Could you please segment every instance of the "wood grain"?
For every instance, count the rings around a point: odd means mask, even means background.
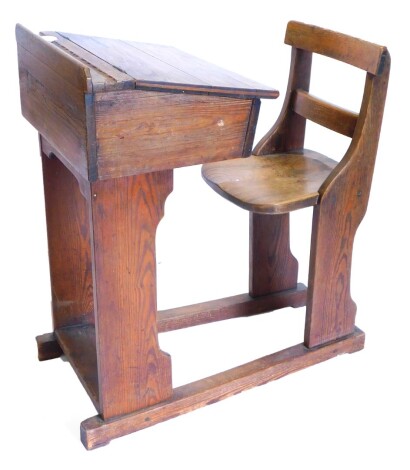
[[[18,56],[20,68],[28,73],[46,89],[54,101],[59,102],[63,111],[66,115],[71,116],[71,119],[76,122],[79,127],[84,127],[85,113],[84,92],[72,83],[62,79],[57,70],[45,64],[29,51],[18,45]]]
[[[71,172],[56,157],[50,158],[43,153],[42,158],[45,202],[47,222],[47,231],[52,301],[53,325],[55,329],[68,326],[94,323],[93,284],[91,262],[91,252],[90,231],[87,201],[81,193],[78,182]]]
[[[172,66],[163,60],[158,60],[154,55],[145,53],[145,52],[125,41],[99,37],[90,37],[64,32],[60,34],[99,58],[106,62],[115,65],[122,72],[129,76],[133,77],[136,84],[141,82],[156,83],[163,83],[163,82],[184,84],[189,83],[206,86],[206,83],[199,79],[186,73],[182,70]]]
[[[312,53],[300,49],[292,48],[291,55],[291,59],[288,83],[283,105],[277,120],[273,126],[254,148],[253,154],[257,156],[268,155],[278,152],[286,152],[294,150],[299,150],[304,147],[304,143],[306,123],[306,119],[294,112],[292,108],[292,102],[295,89],[309,91],[312,62]]]
[[[375,75],[381,73],[384,66],[384,61],[386,49],[385,47],[340,33],[325,29],[312,25],[291,21],[288,25],[285,39],[285,43],[294,47],[323,55],[349,64],[360,68]]]
[[[298,263],[296,259],[292,254],[290,250],[289,214],[272,215],[259,214],[250,212],[250,234],[249,238],[250,242],[249,271],[249,292],[252,297],[262,296],[295,288],[297,284],[298,274]]]
[[[321,198],[319,206],[315,207],[313,219],[310,267],[305,339],[307,346],[312,347],[351,333],[355,327],[356,305],[351,297],[350,288],[353,243],[356,231],[366,212],[382,121],[390,68],[390,58],[387,56],[383,72],[380,76],[367,75],[363,101],[356,132],[348,151],[341,163],[327,179],[320,189]]]
[[[148,45],[145,50],[125,41],[49,32],[43,33],[56,37],[55,42],[49,42],[18,25],[16,31],[18,47],[21,103],[23,115],[54,148],[68,167],[88,181],[93,181],[196,164],[251,154],[261,97],[275,98],[279,95],[277,91],[230,73],[172,48]],[[208,80],[197,79],[190,74],[195,69]],[[159,53],[155,58],[154,49]]]
[[[212,89],[225,89],[230,92],[237,90],[238,94],[246,95],[252,92],[252,96],[263,98],[275,98],[279,95],[277,91],[248,78],[227,70],[173,47],[127,41],[127,43],[140,50],[178,70],[183,70],[190,78],[187,83],[193,79],[212,87]],[[137,74],[141,72],[137,70]]]
[[[253,101],[209,96],[149,92],[136,90],[96,94],[95,106],[96,113],[97,159],[99,179],[108,178],[162,169],[168,169],[244,155],[248,142],[247,130]]]
[[[54,32],[42,32],[41,34],[55,37],[57,40],[52,44],[66,52],[85,65],[89,67],[94,92],[114,90],[131,89],[135,89],[135,82],[134,78],[123,72],[108,62],[101,59],[87,50],[62,35],[62,33]]]
[[[184,90],[190,92],[207,93],[252,98],[274,98],[278,97],[278,91],[207,62],[177,49],[172,47],[97,37],[90,37],[69,33],[59,33],[59,35],[71,41],[102,61],[111,64],[121,72],[133,78],[137,89],[150,89],[155,88],[161,90]]]
[[[34,56],[46,67],[56,72],[59,76],[61,80],[79,90],[83,93],[92,92],[91,78],[87,67],[76,59],[57,48],[52,44],[42,38],[42,37],[32,33],[22,25],[17,24],[15,32],[18,45]]]
[[[253,99],[246,133],[243,152],[242,156],[250,156],[252,152],[253,145],[260,109],[261,103],[259,99]]]
[[[386,94],[390,62],[387,49],[318,28],[290,22],[286,41],[293,44],[289,82],[283,109],[277,122],[255,149],[256,156],[203,166],[204,177],[228,198],[251,211],[250,293],[157,313],[155,242],[156,229],[163,214],[165,200],[172,189],[172,167],[243,156],[250,150],[261,95],[278,96],[274,90],[256,90],[248,83],[232,89],[232,76],[202,66],[200,62],[169,49],[116,41],[87,38],[87,45],[98,43],[98,56],[66,37],[56,46],[36,38],[30,44],[31,32],[17,27],[23,113],[41,132],[54,313],[55,332],[37,338],[40,360],[45,360],[65,353],[100,414],[81,423],[82,443],[90,450],[117,437],[139,430],[344,353],[357,351],[364,346],[364,334],[354,326],[355,306],[350,296],[351,259],[354,235],[366,211]],[[305,343],[172,390],[171,358],[159,348],[157,333],[283,307],[303,305],[307,299]],[[308,95],[313,52],[325,53],[368,70],[360,115],[342,111]],[[289,249],[289,211],[315,204],[314,213],[308,293],[303,285],[296,285],[297,263]],[[317,153],[303,148],[307,118],[353,137],[351,145],[339,164]],[[145,87],[145,91],[131,89],[130,75],[116,66],[141,65],[145,59],[151,68],[140,82],[133,76],[135,87]],[[190,74],[197,68],[199,78],[176,85],[160,78],[160,73],[174,67],[168,78],[173,81],[188,61],[184,74]],[[210,84],[200,83],[208,69]],[[347,39],[348,51],[340,41]]]
[[[87,118],[86,97],[93,92],[91,73],[88,66],[42,38],[32,33],[22,26],[16,25],[16,36],[18,48],[21,105],[23,115],[37,130],[44,137],[57,149],[77,172],[87,179],[89,175],[88,166],[88,149],[89,139],[93,138],[87,130]]]
[[[20,91],[22,114],[51,144],[57,148],[78,172],[86,178],[88,177],[87,160],[87,143],[84,96],[83,92],[60,80],[56,73],[44,66],[36,57],[32,55],[23,48],[19,47],[19,63]]]
[[[304,150],[299,152],[292,152],[259,157],[254,156],[244,159],[234,159],[222,162],[207,164],[202,167],[202,174],[205,180],[216,192],[237,205],[249,211],[264,214],[280,214],[317,204],[319,197],[319,189],[324,181],[336,165],[334,161],[316,152]]]
[[[172,170],[95,182],[91,184],[91,216],[93,231],[94,298],[97,338],[97,349],[100,413],[106,419],[146,407],[170,397],[172,393],[170,357],[159,349],[157,331],[155,235],[157,226],[162,216],[165,200],[172,189]]]
[[[302,90],[296,90],[293,103],[293,109],[296,113],[305,118],[320,125],[351,138],[354,133],[357,121],[358,113],[354,113],[324,101]]]
[[[315,204],[313,220],[305,340],[307,347],[314,347],[352,333],[354,329],[356,306],[350,295],[351,260],[355,233],[366,211],[380,132],[390,68],[390,57],[386,48],[314,26],[289,22],[285,42],[293,46],[288,88],[280,116],[273,127],[255,148],[255,155],[247,159],[208,164],[203,167],[204,179],[223,197],[254,213],[280,214]],[[362,103],[359,115],[338,108],[308,94],[313,51],[349,63],[367,71]],[[353,138],[349,148],[339,163],[304,149],[306,118]]]
[[[99,401],[99,397],[97,367],[96,342],[95,329],[94,325],[82,325],[65,328],[60,328],[55,331],[55,335],[66,357],[72,366],[80,381],[90,397],[97,410],[100,410]]]
[[[63,352],[56,338],[54,333],[47,333],[36,337],[37,346],[38,350],[38,360],[43,361],[58,358],[62,356]]]
[[[192,305],[159,311],[157,322],[158,332],[165,332],[228,319],[254,315],[268,312],[287,307],[300,307],[305,305],[306,299],[306,287],[302,284],[298,284],[295,288],[275,293],[254,298],[247,294],[241,294],[221,299],[213,300]]]
[[[356,329],[354,334],[325,346],[314,349],[309,349],[300,344],[216,375],[179,387],[175,389],[172,398],[157,405],[119,418],[106,423],[98,416],[88,419],[81,424],[81,439],[85,447],[90,450],[108,443],[113,439],[129,434],[190,411],[212,404],[258,385],[261,385],[280,378],[297,371],[345,353],[351,353],[361,350],[364,345],[364,333]]]

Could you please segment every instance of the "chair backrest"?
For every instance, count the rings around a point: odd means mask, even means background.
[[[386,48],[360,39],[307,24],[291,21],[288,25],[285,38],[285,43],[292,46],[292,54],[288,86],[281,114],[273,127],[254,149],[254,155],[264,155],[303,148],[304,143],[306,120],[310,120],[334,131],[352,138],[352,142],[343,160],[354,157],[354,151],[364,139],[371,144],[366,150],[370,163],[375,157],[382,119],[390,66],[390,57]],[[360,113],[355,113],[344,109],[317,98],[309,93],[312,59],[312,53],[320,54],[346,63],[362,69],[367,73]]]
[[[379,77],[377,81],[377,92],[386,92],[390,65],[390,57],[386,47],[381,46],[346,35],[303,23],[292,21],[288,23],[285,39],[285,43],[292,46],[292,55],[288,87],[281,115],[273,127],[257,146],[254,153],[260,155],[271,153],[277,151],[291,150],[303,147],[305,123],[307,119],[352,138],[360,115],[362,116],[369,111],[371,103],[369,98],[374,98],[375,92],[369,94],[370,88],[374,87],[374,78]],[[315,97],[309,93],[312,59],[312,53],[320,54],[347,63],[368,72],[361,110],[359,114],[351,112]],[[384,100],[378,99],[378,107],[383,114]],[[280,139],[278,133],[278,127],[280,127]]]

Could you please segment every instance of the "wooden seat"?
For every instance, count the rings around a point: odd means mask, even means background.
[[[313,205],[317,203],[319,196],[319,189],[322,183],[329,175],[337,163],[329,158],[319,153],[303,149],[304,150],[270,155],[263,157],[252,156],[246,159],[240,158],[223,162],[218,165],[208,165],[204,170],[207,182],[220,194],[246,210],[259,213],[278,214]]]
[[[288,25],[284,42],[292,47],[289,81],[283,108],[276,123],[255,148],[251,157],[206,164],[201,168],[205,181],[222,196],[250,212],[250,294],[254,296],[265,295],[276,291],[294,288],[297,282],[297,262],[289,250],[289,217],[288,212],[309,206],[314,206],[305,336],[305,345],[311,348],[350,334],[354,331],[356,306],[350,296],[350,281],[351,259],[354,235],[366,211],[382,120],[390,66],[390,55],[385,47],[321,28],[292,21]],[[313,52],[360,68],[366,72],[362,102],[358,114],[326,102],[309,93]],[[339,163],[304,147],[306,120],[310,120],[336,132],[351,138],[351,144]]]

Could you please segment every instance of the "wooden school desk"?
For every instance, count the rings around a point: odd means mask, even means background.
[[[261,98],[277,98],[277,91],[231,73],[170,47],[52,32],[45,35],[56,38],[51,42],[18,25],[16,29],[18,48],[22,111],[24,116],[39,132],[43,167],[52,296],[53,332],[37,337],[39,360],[46,360],[66,355],[98,411],[98,415],[81,423],[81,438],[87,450],[106,444],[112,439],[163,421],[344,352],[351,352],[362,347],[362,335],[356,335],[332,345],[310,350],[301,344],[222,373],[173,389],[170,356],[158,348],[158,333],[219,320],[265,312],[288,306],[303,306],[306,300],[306,288],[300,284],[294,289],[255,297],[245,294],[157,313],[155,241],[156,229],[163,214],[165,200],[172,190],[173,168],[250,155]]]

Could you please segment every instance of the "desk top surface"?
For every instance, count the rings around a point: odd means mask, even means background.
[[[121,40],[86,36],[68,33],[56,32],[42,32],[42,36],[52,36],[57,39],[51,43],[88,66],[95,91],[105,91],[129,89],[142,89],[180,91],[216,94],[230,96],[253,98],[275,98],[279,95],[278,91],[229,71],[172,47]]]

